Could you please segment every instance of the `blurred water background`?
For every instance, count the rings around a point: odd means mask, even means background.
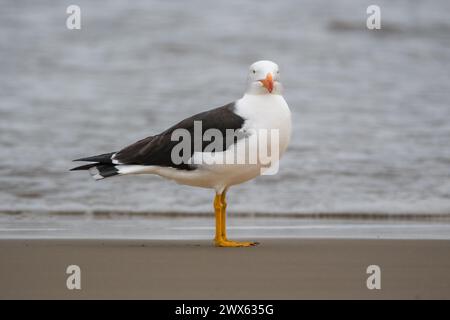
[[[117,150],[139,139],[159,132],[191,114],[222,105],[239,98],[244,91],[248,64],[260,59],[270,59],[280,64],[286,97],[293,114],[293,138],[278,175],[262,177],[231,189],[229,196],[229,212],[289,214],[339,213],[450,214],[450,5],[450,1],[376,1],[381,8],[382,31],[366,30],[366,9],[373,1],[348,0],[344,1],[122,1],[20,1],[0,1],[0,213],[26,212],[40,214],[51,212],[91,213],[100,211],[196,213],[212,211],[213,191],[180,186],[155,176],[130,176],[95,182],[85,173],[68,172],[72,159]],[[82,29],[78,31],[65,28],[66,8],[70,3],[81,6]]]

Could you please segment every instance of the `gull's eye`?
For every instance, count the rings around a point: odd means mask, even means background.
[[[278,69],[276,73],[279,74],[280,73]]]
[[[253,72],[254,75],[256,72],[256,70],[251,71]]]

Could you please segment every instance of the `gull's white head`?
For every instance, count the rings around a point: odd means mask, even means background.
[[[263,60],[254,63],[250,66],[249,70],[247,91],[245,92],[248,94],[281,94],[282,86],[279,81],[280,77],[280,73],[278,65],[271,61]]]

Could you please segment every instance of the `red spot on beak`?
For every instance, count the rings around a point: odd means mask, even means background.
[[[267,77],[263,80],[259,80],[263,85],[269,92],[270,94],[273,90],[273,86],[274,86],[272,74],[270,73],[269,73],[265,76]]]

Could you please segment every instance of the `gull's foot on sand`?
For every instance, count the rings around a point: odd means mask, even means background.
[[[214,240],[214,242],[215,246],[220,247],[248,247],[255,246],[259,244],[258,242],[246,242],[234,241],[226,239],[221,239],[217,240]]]

